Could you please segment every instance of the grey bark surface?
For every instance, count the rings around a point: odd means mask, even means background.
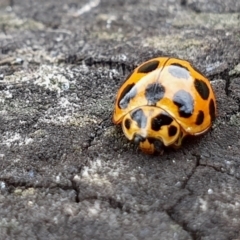
[[[0,239],[183,239],[240,239],[240,48],[240,0],[183,1],[155,0],[124,1],[120,0],[57,0],[25,0],[17,1],[0,0],[0,165]],[[148,156],[138,151],[136,146],[128,142],[120,128],[113,125],[111,119],[116,92],[127,75],[139,64],[151,58],[165,55],[188,59],[211,80],[217,98],[218,116],[211,131],[202,137],[187,139],[180,150],[168,149],[163,156]]]

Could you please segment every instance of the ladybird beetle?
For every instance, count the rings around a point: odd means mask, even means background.
[[[170,146],[177,148],[181,146],[183,138],[188,135],[196,136],[205,133],[211,126],[216,114],[216,100],[209,80],[187,61],[181,59],[165,57],[158,57],[145,62],[136,68],[127,78],[120,88],[116,96],[115,107],[113,117],[113,123],[122,125],[123,132],[128,139],[137,143],[142,151],[146,153],[152,154],[156,152],[163,153],[163,146]]]

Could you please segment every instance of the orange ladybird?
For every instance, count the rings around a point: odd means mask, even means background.
[[[134,70],[121,86],[117,94],[113,119],[114,124],[122,124],[122,128],[125,135],[128,139],[137,143],[143,152],[151,154],[155,152],[163,153],[163,146],[172,146],[176,148],[181,146],[182,141],[185,136],[190,135],[196,136],[205,133],[211,126],[216,114],[216,100],[209,80],[197,70],[187,61],[175,58],[159,57],[150,60],[142,64]]]

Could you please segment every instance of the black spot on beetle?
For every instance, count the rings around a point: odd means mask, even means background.
[[[138,109],[134,111],[130,114],[133,121],[137,122],[138,127],[141,128],[145,128],[147,123],[147,118],[144,113],[142,109]]]
[[[200,110],[198,113],[197,118],[195,124],[197,125],[201,125],[203,123],[204,119],[204,115],[203,111]]]
[[[127,108],[129,103],[131,99],[135,97],[137,93],[137,89],[134,86],[136,85],[133,83],[128,85],[127,85],[123,91],[122,92],[119,98],[118,105],[119,108],[121,109],[125,109]]]
[[[174,104],[179,107],[179,113],[180,117],[187,118],[189,118],[192,114],[194,109],[194,105],[193,96],[192,98],[191,94],[184,90],[180,90],[174,94],[173,99]]]
[[[159,83],[151,83],[153,84],[149,84],[146,88],[145,92],[145,96],[148,101],[148,105],[154,105],[160,100],[163,98],[165,92],[165,88]]]
[[[151,122],[151,126],[152,130],[157,131],[159,131],[163,125],[170,125],[173,120],[169,115],[164,114],[160,114],[156,116],[157,117],[152,118]]]
[[[154,138],[150,137],[146,139],[150,142],[149,143],[154,145],[154,149],[156,153],[158,153],[162,151],[164,146],[162,142],[163,141],[159,141],[161,140]]]
[[[127,128],[125,129],[130,129],[131,124],[131,120],[130,119],[126,119],[124,123],[124,126]]]
[[[202,99],[207,100],[209,96],[210,92],[208,87],[206,83],[204,81],[197,79],[195,79],[194,84],[195,88],[201,97]]]
[[[172,65],[168,66],[168,70],[171,75],[176,78],[178,78],[189,79],[190,75],[189,70],[185,67],[179,64],[170,64]]]
[[[148,62],[144,64],[139,68],[137,72],[140,73],[148,73],[154,71],[156,68],[157,70],[158,64],[159,66],[159,62],[158,60],[155,60]]]
[[[168,133],[169,137],[171,137],[175,135],[176,135],[177,131],[177,127],[173,125],[171,125],[168,129]]]
[[[152,144],[156,141],[156,138],[150,137],[148,137],[147,139],[151,145]]]
[[[214,121],[216,117],[215,112],[216,110],[215,105],[213,99],[211,99],[209,105],[209,112],[211,119],[211,121]]]

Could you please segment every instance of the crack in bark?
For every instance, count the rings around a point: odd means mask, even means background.
[[[115,69],[122,72],[124,77],[125,76],[127,72],[128,73],[132,72],[134,68],[136,68],[137,65],[133,64],[128,64],[123,61],[122,62],[118,60],[104,59],[97,59],[96,57],[88,56],[78,56],[75,54],[70,54],[63,59],[59,60],[59,63],[64,62],[64,63],[73,64],[83,64],[87,66],[92,67],[96,66],[97,67],[101,66],[102,67],[106,67],[106,66],[110,69]]]
[[[74,182],[72,178],[71,183],[72,181],[72,188],[75,192],[76,193],[75,202],[78,203],[80,202],[79,197],[80,191],[75,181]]]
[[[177,202],[172,206],[164,211],[166,212],[166,213],[174,223],[178,224],[182,229],[189,233],[192,239],[193,240],[197,240],[201,239],[201,237],[197,231],[193,231],[192,229],[188,227],[187,222],[178,221],[175,217],[175,208],[184,200],[186,196],[188,196],[192,195],[192,191],[186,187],[187,185],[187,184],[196,171],[196,169],[200,166],[205,167],[209,167],[213,169],[218,172],[225,173],[230,176],[233,177],[235,177],[226,172],[223,172],[220,168],[213,166],[205,164],[201,164],[200,161],[201,156],[197,154],[193,154],[193,156],[195,156],[197,160],[196,164],[189,175],[188,176],[187,180],[183,183],[182,189],[183,189],[187,188],[189,192],[190,193],[179,198]]]
[[[0,177],[0,182],[4,182],[6,184],[5,191],[7,191],[9,194],[13,192],[13,190],[17,188],[21,188],[21,187],[25,189],[25,190],[30,188],[39,189],[58,189],[66,190],[70,190],[74,189],[70,186],[61,186],[56,183],[56,186],[50,187],[48,187],[42,184],[43,185],[39,184],[26,182],[12,181],[11,179],[1,178]],[[4,191],[3,189],[2,191]]]
[[[95,128],[92,134],[87,141],[87,147],[85,148],[86,152],[90,146],[91,148],[93,141],[94,141],[96,137],[100,137],[103,134],[105,126],[104,125],[105,122],[107,122],[112,114],[112,112],[110,113],[104,118],[103,118],[101,122],[96,125],[96,130]],[[98,131],[101,130],[101,131],[99,134]]]
[[[200,238],[198,237],[197,236],[197,232],[192,230],[188,227],[186,222],[183,221],[183,222],[177,220],[174,215],[175,214],[175,210],[174,210],[177,205],[180,204],[183,199],[187,196],[189,196],[189,194],[181,197],[180,197],[176,203],[168,209],[165,210],[166,213],[173,222],[178,225],[189,234],[192,240],[196,240]]]
[[[79,193],[80,195],[80,188],[79,188],[77,183],[74,179],[74,175],[70,180],[72,184],[72,188],[75,192],[76,193],[75,202],[78,203],[80,202]],[[83,166],[81,165],[78,170],[78,174],[80,175],[82,170],[83,170]]]
[[[220,167],[212,166],[214,165],[202,164],[200,162],[199,166],[211,168],[217,172],[226,174],[227,175],[230,177],[237,179],[235,180],[240,180],[240,179],[232,174],[231,174],[227,171],[222,170],[222,169],[221,165]]]
[[[194,154],[192,155],[196,157],[196,163],[192,170],[188,175],[186,180],[184,181],[182,185],[182,189],[187,189],[189,192],[190,193],[179,198],[175,204],[169,208],[165,210],[166,213],[172,221],[178,225],[190,235],[192,240],[196,240],[199,239],[198,233],[195,231],[194,231],[188,227],[186,222],[182,222],[177,220],[174,215],[175,213],[175,207],[181,203],[185,198],[187,196],[192,195],[192,191],[188,189],[186,187],[188,183],[196,171],[197,168],[200,164],[200,155]]]
[[[188,174],[187,178],[185,181],[184,180],[181,188],[184,189],[185,189],[187,184],[188,184],[189,180],[191,179],[194,174],[196,170],[199,165],[200,161],[200,155],[195,154],[191,154],[196,158],[196,163],[194,167],[193,167],[191,172],[189,173],[191,174]]]

